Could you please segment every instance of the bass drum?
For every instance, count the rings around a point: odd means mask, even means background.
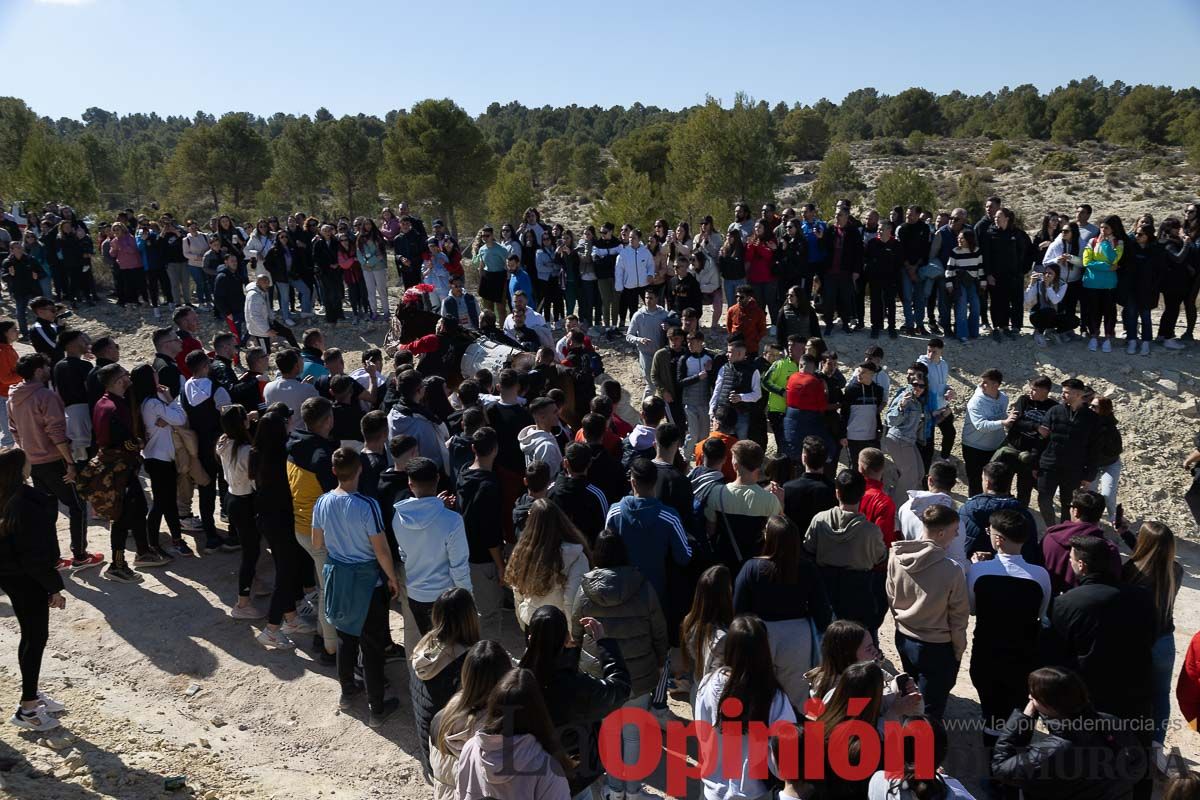
[[[461,374],[465,377],[473,376],[479,369],[487,369],[496,377],[503,368],[511,368],[523,371],[531,367],[534,362],[534,355],[513,347],[504,345],[482,338],[467,346],[460,360]]]

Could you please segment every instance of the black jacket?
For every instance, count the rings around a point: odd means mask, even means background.
[[[236,272],[229,269],[227,265],[223,264],[218,270],[213,286],[214,302],[219,312],[223,315],[231,315],[236,318],[240,318],[243,314],[245,296],[241,282]]]
[[[1058,405],[1057,401],[1050,398],[1040,402],[1032,400],[1028,394],[1022,394],[1015,402],[1013,408],[1017,415],[1016,423],[1007,431],[1005,443],[1022,451],[1033,451],[1038,454],[1044,449],[1045,441],[1038,432],[1038,427],[1042,425],[1048,411]]]
[[[87,378],[93,367],[91,363],[81,358],[73,357],[67,357],[55,364],[53,371],[53,382],[55,390],[61,397],[65,406],[88,403]],[[174,387],[177,392],[179,384],[177,380]]]
[[[39,281],[43,274],[43,269],[40,264],[27,254],[18,259],[15,255],[11,255],[0,264],[0,273],[11,294],[15,297],[25,302],[41,294]],[[11,269],[13,274],[8,274]]]
[[[567,753],[580,756],[580,764],[571,782],[581,788],[604,771],[599,762],[597,733],[604,717],[627,700],[631,690],[631,678],[616,640],[607,637],[597,642],[595,652],[600,677],[581,671],[579,667],[581,649],[572,648],[565,651],[543,692],[553,723],[558,730],[561,742]]]
[[[429,768],[429,739],[430,727],[434,716],[443,709],[460,686],[462,666],[467,654],[465,649],[460,655],[445,664],[435,674],[426,674],[425,679],[420,678],[409,661],[409,675],[410,697],[418,735],[420,761],[427,772]]]
[[[397,234],[392,241],[396,266],[405,286],[410,286],[420,282],[423,256],[428,250],[425,237],[420,234],[415,226],[406,234]],[[409,265],[405,266],[401,260],[402,256],[409,260]]]
[[[1046,414],[1043,423],[1050,431],[1039,461],[1039,470],[1054,470],[1063,478],[1092,480],[1100,465],[1100,439],[1097,435],[1099,424],[1098,416],[1085,402],[1075,413],[1066,405],[1060,404],[1050,409]]]
[[[832,483],[821,473],[806,473],[784,484],[784,514],[796,524],[802,536],[806,533],[813,517],[818,513],[838,505]]]
[[[979,241],[984,260],[983,265],[985,276],[1006,280],[1019,279],[1023,273],[1027,262],[1025,255],[1027,238],[1020,235],[1012,225],[1003,230],[993,224],[988,230],[988,234]]]
[[[606,448],[601,444],[586,443],[591,453],[591,461],[588,471],[588,480],[603,492],[610,505],[619,501],[624,496],[630,492],[630,486],[626,472]]]
[[[29,485],[21,485],[9,502],[17,505],[16,525],[5,535],[0,537],[0,579],[25,577],[34,581],[49,595],[63,590],[63,582],[56,568],[60,553],[55,527],[58,513],[58,503],[52,495]]]
[[[501,488],[498,478],[492,470],[472,469],[468,467],[459,474],[457,490],[457,507],[463,518],[469,550],[469,562],[476,564],[492,563],[493,559],[489,549],[503,547],[503,538],[499,521],[502,511]]]
[[[339,270],[336,251],[337,245],[336,238],[328,242],[322,237],[318,236],[313,239],[311,247],[311,261],[315,272],[319,277]]]
[[[177,397],[182,388],[181,380],[182,376],[175,359],[156,352],[152,364],[155,371],[159,384],[167,388],[172,398]],[[257,402],[254,407],[247,407],[249,411],[257,407]]]
[[[266,254],[263,260],[264,266],[275,282],[287,282],[293,274],[297,273],[298,262],[300,250],[294,243],[284,244],[277,241]],[[291,268],[289,272],[285,251],[290,251],[292,255]]]
[[[1012,712],[993,750],[991,764],[993,777],[1002,783],[1021,789],[1026,800],[1125,800],[1133,797],[1133,785],[1146,773],[1148,762],[1133,733],[1123,729],[1114,717],[1087,709],[1080,717],[1070,720],[1044,720],[1050,735],[1033,742],[1034,720],[1016,709]]]
[[[1123,450],[1123,446],[1121,434],[1114,416],[1105,416],[1097,415],[1098,424],[1094,437],[1097,441],[1095,445],[1096,459],[1096,466],[1104,467],[1114,463],[1118,460]]]
[[[591,483],[587,477],[571,477],[564,468],[559,474],[555,482],[548,491],[548,498],[556,503],[583,535],[590,545],[594,543],[599,534],[605,528],[605,519],[610,503],[602,490]]]
[[[904,253],[901,244],[894,237],[885,243],[880,238],[874,238],[865,247],[866,252],[865,273],[868,279],[883,284],[898,284],[904,264]]]
[[[1055,598],[1050,610],[1050,626],[1045,632],[1045,660],[1077,671],[1086,683],[1093,703],[1100,710],[1124,717],[1147,713],[1150,707],[1151,687],[1151,652],[1155,629],[1156,613],[1149,593],[1139,587],[1114,585],[1108,576],[1084,575],[1076,587]]]

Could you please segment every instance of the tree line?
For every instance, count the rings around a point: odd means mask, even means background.
[[[1042,94],[1030,84],[974,96],[955,91],[941,96],[917,87],[889,96],[869,87],[851,92],[839,104],[823,99],[811,105],[768,104],[740,94],[728,105],[714,99],[677,111],[648,106],[530,108],[515,102],[491,105],[475,119],[449,99],[428,99],[384,116],[334,116],[322,107],[311,116],[276,114],[265,118],[242,112],[161,117],[153,112],[122,115],[91,107],[79,119],[38,117],[20,98],[0,97],[0,194],[35,204],[55,199],[95,213],[121,208],[171,207],[178,215],[204,219],[218,212],[246,216],[304,209],[329,215],[374,213],[391,197],[446,220],[452,229],[472,227],[483,220],[514,219],[546,191],[597,199],[596,218],[642,221],[669,214],[693,219],[705,213],[725,213],[734,199],[768,197],[783,178],[786,160],[832,160],[841,173],[819,177],[810,195],[817,199],[858,188],[841,144],[857,141],[939,136],[1050,140],[1068,145],[1092,139],[1137,146],[1183,146],[1193,164],[1200,163],[1200,90],[1101,82],[1092,76]]]

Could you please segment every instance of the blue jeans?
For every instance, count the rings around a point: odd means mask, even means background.
[[[273,283],[273,294],[277,294],[280,315],[284,318],[290,318],[289,307],[290,309],[291,284],[288,282]]]
[[[312,313],[313,309],[313,302],[312,291],[306,282],[297,278],[290,280],[291,289],[298,295],[302,312],[307,313]]]
[[[52,297],[52,281],[51,277],[47,275],[47,276],[40,279],[39,284],[42,296]]]
[[[194,267],[189,265],[188,269],[193,283],[196,288],[196,298],[198,303],[212,303],[213,299],[212,288],[212,278],[205,274],[202,268]]]
[[[956,682],[959,665],[951,642],[929,643],[908,637],[896,631],[896,644],[904,670],[915,680],[924,699],[926,715],[939,720],[943,717],[947,700]]]
[[[905,327],[910,328],[923,324],[926,306],[933,280],[919,278],[910,279],[906,271],[901,273],[901,284],[900,284]]]
[[[637,762],[640,752],[640,742],[639,729],[634,725],[624,725],[621,730],[621,748],[623,761],[627,764],[633,764]],[[641,792],[642,786],[641,781],[620,781],[608,775],[605,780],[609,788],[635,794]],[[628,700],[623,704],[622,708],[636,708],[644,711],[650,709],[651,693],[644,693]],[[590,794],[576,795],[588,797]]]
[[[1126,339],[1130,341],[1142,341],[1149,342],[1155,338],[1152,328],[1150,308],[1139,308],[1129,297],[1129,302],[1123,307],[1122,314],[1123,325],[1125,329]],[[1139,322],[1141,327],[1141,336],[1137,335]]]
[[[24,336],[28,334],[27,316],[28,310],[28,304],[31,298],[26,296],[13,294],[12,298],[14,305],[20,334]]]
[[[1156,727],[1151,739],[1160,746],[1165,740],[1166,729],[1170,714],[1172,697],[1172,673],[1175,654],[1174,633],[1167,633],[1154,642],[1151,650],[1152,668],[1152,703],[1154,719]]]
[[[0,397],[0,447],[5,449],[13,447],[15,441],[12,433],[9,427],[8,402],[8,397]]]
[[[723,284],[727,309],[732,307],[737,303],[736,292],[737,288],[746,284],[746,279],[724,279]]]
[[[959,288],[955,303],[956,310],[955,315],[956,335],[960,340],[968,338],[977,338],[979,334],[980,310],[980,300],[977,285],[972,281],[965,281]]]

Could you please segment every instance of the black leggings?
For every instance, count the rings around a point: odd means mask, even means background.
[[[136,551],[139,555],[144,554],[150,549],[146,531],[146,523],[148,512],[145,495],[140,482],[136,475],[131,475],[124,494],[121,516],[111,524],[111,545],[114,562],[124,561],[127,538],[131,533],[135,543]]]
[[[145,273],[147,296],[150,305],[158,305],[161,291],[162,299],[169,303],[173,302],[172,290],[168,274],[165,269],[149,269]]]
[[[342,693],[353,694],[356,689],[354,674],[361,648],[362,664],[368,702],[372,711],[381,711],[384,699],[384,669],[385,659],[384,650],[390,640],[388,628],[388,610],[389,594],[386,585],[374,589],[361,633],[357,636],[338,630],[337,670]]]
[[[161,521],[165,516],[170,534],[174,541],[182,538],[177,499],[177,472],[174,462],[155,459],[145,459],[144,466],[150,480],[152,502],[147,521],[148,536],[157,541]]]
[[[325,310],[325,318],[327,323],[335,323],[344,318],[343,308],[344,284],[340,274],[340,269],[334,272],[323,271],[321,277],[322,293]]]
[[[250,597],[251,586],[255,576],[255,569],[260,553],[260,538],[255,519],[254,500],[253,495],[242,496],[229,493],[228,514],[231,526],[236,529],[241,547],[241,557],[238,581],[238,597]]]
[[[7,594],[20,628],[21,635],[18,647],[18,663],[21,674],[22,686],[21,702],[27,702],[37,700],[39,677],[43,654],[48,638],[49,609],[48,596],[44,588],[31,578],[25,575],[0,576],[0,590]]]
[[[308,571],[312,569],[312,559],[303,551],[295,537],[293,511],[289,508],[283,509],[257,509],[256,518],[257,527],[268,542],[276,572],[275,585],[271,599],[267,619],[269,624],[278,625],[282,622],[284,614],[295,610],[296,601],[302,597],[305,580],[305,558],[308,558]]]
[[[205,471],[210,477],[209,483],[198,487],[200,516],[203,530],[208,540],[206,544],[211,543],[218,538],[216,530],[214,517],[216,505],[217,483],[220,466],[215,453],[216,438],[211,439],[205,436],[200,436],[198,443],[198,460]]]
[[[973,497],[982,493],[982,469],[991,459],[995,451],[979,449],[963,444],[962,449],[965,468],[968,479],[968,497]]]

